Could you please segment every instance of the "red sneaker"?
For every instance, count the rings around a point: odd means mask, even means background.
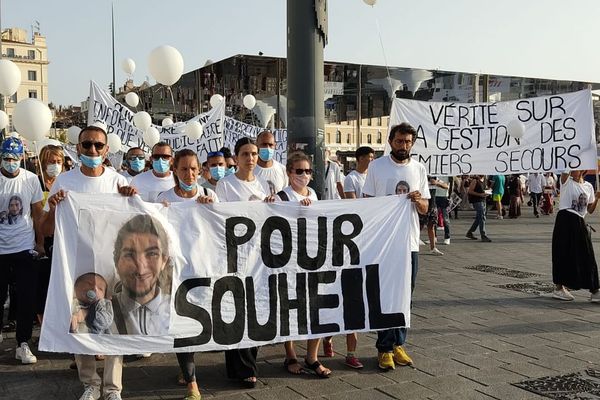
[[[333,342],[331,341],[324,341],[323,344],[324,357],[333,357],[334,355],[333,346]]]
[[[347,356],[345,360],[345,365],[352,368],[356,369],[360,369],[363,368],[363,364],[359,361],[359,359],[353,356]]]

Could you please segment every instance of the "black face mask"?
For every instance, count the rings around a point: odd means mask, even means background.
[[[400,161],[403,161],[409,158],[410,158],[410,152],[406,150],[396,150],[396,151],[392,149],[390,152],[391,155],[396,159]]]

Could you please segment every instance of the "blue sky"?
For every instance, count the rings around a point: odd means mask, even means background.
[[[329,0],[329,43],[325,50],[325,60],[385,64],[377,30],[378,20],[389,65],[423,68],[600,82],[600,0],[502,0],[379,0],[373,9],[360,0]],[[133,80],[140,84],[148,74],[147,57],[152,49],[163,44],[173,45],[183,54],[186,72],[195,69],[210,59],[216,61],[238,53],[286,56],[286,0],[114,0],[116,32],[117,86],[125,81],[127,75],[119,69],[121,60],[129,56],[138,64]],[[110,28],[110,0],[2,0],[2,27],[22,27],[30,30],[34,20],[40,21],[42,34],[47,37],[50,58],[49,85],[50,100],[56,104],[77,104],[86,98],[91,78],[105,87],[112,79]]]

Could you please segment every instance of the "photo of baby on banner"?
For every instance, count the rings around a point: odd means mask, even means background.
[[[70,327],[70,333],[161,336],[169,334],[169,323],[173,262],[169,254],[170,245],[167,233],[162,223],[152,216],[144,214],[133,215],[125,214],[126,218],[120,223],[114,224],[119,228],[115,235],[114,245],[111,258],[104,257],[107,253],[88,248],[84,245],[77,256],[93,251],[93,260],[102,257],[105,262],[110,259],[111,263],[96,264],[94,272],[77,271],[73,292],[73,300]]]

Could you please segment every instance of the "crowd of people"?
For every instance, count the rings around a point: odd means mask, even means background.
[[[24,150],[21,141],[11,137],[2,142],[0,176],[0,303],[4,305],[10,288],[11,319],[16,320],[16,358],[26,365],[38,361],[29,346],[34,316],[42,323],[50,273],[56,208],[71,192],[92,193],[119,193],[124,196],[139,196],[145,201],[168,205],[179,202],[196,202],[200,207],[219,202],[262,201],[266,202],[293,201],[308,207],[320,199],[310,185],[313,174],[312,159],[302,152],[289,153],[285,166],[274,159],[276,145],[274,135],[268,131],[261,132],[256,139],[244,138],[237,141],[233,150],[226,148],[208,154],[205,162],[201,164],[195,152],[188,150],[175,152],[167,142],[158,142],[147,155],[140,146],[127,149],[120,172],[105,164],[108,149],[106,129],[101,125],[91,125],[81,130],[77,151],[80,164],[69,169],[61,147],[49,145],[41,150],[36,174],[22,167]],[[553,213],[554,197],[560,189],[562,193],[554,232],[552,259],[556,299],[573,300],[568,289],[589,288],[592,301],[600,301],[597,268],[584,217],[594,211],[599,195],[578,171],[561,174],[558,180],[554,175],[531,173],[527,179],[519,175],[486,177],[482,175],[456,177],[428,176],[425,166],[411,158],[411,149],[416,138],[416,130],[406,122],[391,128],[388,141],[392,152],[376,159],[373,148],[361,147],[356,150],[356,167],[345,176],[341,165],[327,155],[324,167],[324,186],[321,200],[336,200],[404,194],[413,204],[410,215],[411,291],[415,286],[419,262],[420,231],[426,228],[431,255],[443,255],[437,244],[451,245],[450,218],[459,218],[459,210],[475,209],[475,219],[465,236],[476,241],[476,230],[482,242],[491,242],[486,230],[487,209],[495,209],[496,218],[519,218],[524,197],[528,191],[535,216]],[[167,236],[150,217],[141,215],[130,220],[119,230],[113,258],[119,286],[111,289],[103,277],[92,273],[82,275],[75,280],[71,332],[101,333],[113,329],[122,334],[163,335],[169,329],[151,316],[169,313],[170,291],[162,279],[169,269]],[[119,400],[122,388],[122,356],[104,356],[104,377],[97,375],[95,356],[76,354],[75,362],[84,390],[80,400],[99,399],[102,387],[105,400]],[[408,331],[405,327],[377,331],[378,366],[382,371],[413,364],[404,347]],[[333,372],[321,363],[318,356],[321,339],[309,339],[305,359],[300,362],[293,341],[285,342],[283,368],[292,375],[309,371],[319,378],[328,378]],[[224,351],[227,376],[250,388],[256,385],[258,373],[256,362],[259,347]],[[195,373],[194,353],[176,353],[181,372],[179,381],[187,387],[185,400],[197,400],[201,397]],[[352,369],[364,367],[356,354],[358,336],[354,333],[347,335],[345,364]],[[333,356],[333,337],[322,339],[325,357]],[[437,227],[443,228],[443,239],[437,240]],[[4,320],[4,307],[0,307],[0,321]]]

